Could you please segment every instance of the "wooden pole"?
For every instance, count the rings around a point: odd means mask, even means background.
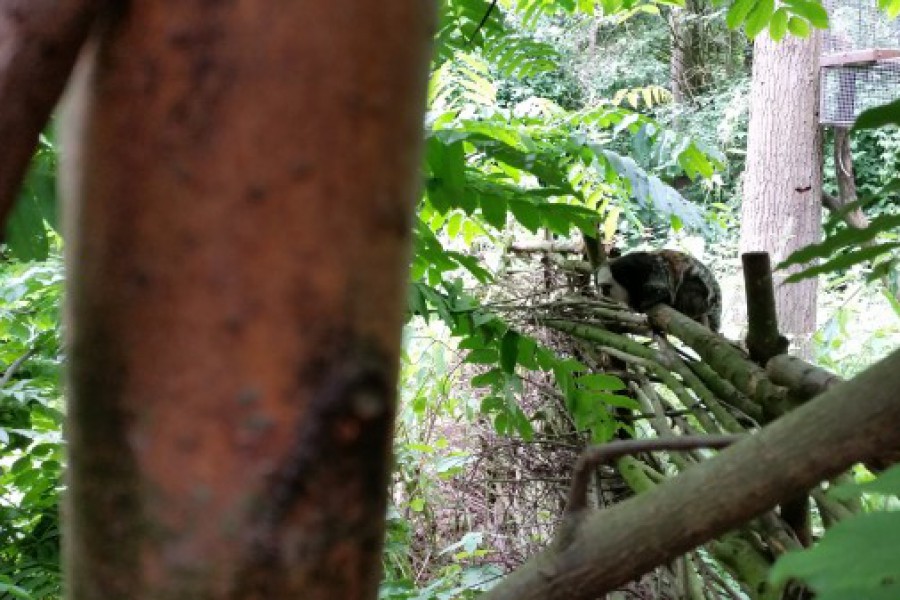
[[[379,577],[400,336],[405,308],[412,211],[416,197],[433,2],[276,0],[271,2],[174,2],[146,0],[124,4],[107,15],[81,62],[69,103],[63,186],[68,205],[69,482],[65,557],[69,600],[191,598],[201,599],[375,598]]]

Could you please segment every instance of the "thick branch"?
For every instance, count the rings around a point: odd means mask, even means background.
[[[774,382],[789,388],[794,396],[801,400],[807,400],[843,382],[842,378],[826,370],[789,355],[784,355],[773,358],[767,365],[766,371]],[[865,466],[874,471],[881,471],[896,463],[900,462],[900,450],[889,448],[878,457],[867,462]]]
[[[101,0],[0,0],[0,104],[3,108],[0,115],[0,226],[6,220],[37,144],[38,137],[62,93],[81,48],[100,9],[106,3]]]
[[[712,435],[708,436],[691,436],[664,438],[621,440],[589,448],[581,455],[574,468],[573,480],[566,507],[567,514],[587,508],[587,490],[591,474],[600,466],[611,463],[623,456],[655,451],[688,451],[707,448],[717,449],[724,448],[738,441],[743,436],[731,435]]]
[[[832,389],[763,429],[656,489],[611,508],[586,517],[571,543],[559,551],[551,549],[533,558],[485,596],[492,600],[561,599],[593,599],[710,539],[720,535],[860,461],[878,454],[886,446],[898,446],[896,432],[900,425],[900,403],[896,403],[895,390],[900,384],[900,350],[853,379]],[[844,410],[850,401],[854,410]]]
[[[746,356],[724,339],[698,323],[666,305],[660,304],[647,311],[648,316],[653,324],[674,335],[693,348],[707,364],[728,380],[740,391],[756,401],[767,411],[777,415],[786,412],[792,405],[787,396],[787,390],[772,383],[761,368],[746,359]]]
[[[789,355],[780,355],[767,362],[766,371],[772,381],[779,385],[789,388],[794,395],[803,400],[807,400],[842,382],[840,377],[826,370]]]
[[[510,251],[522,253],[554,252],[565,253],[582,253],[582,245],[567,241],[540,240],[538,241],[521,241],[513,242],[510,246]]]

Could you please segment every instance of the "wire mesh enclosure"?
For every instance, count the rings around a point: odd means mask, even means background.
[[[823,33],[823,53],[821,59],[820,122],[827,125],[850,126],[862,111],[900,98],[900,21],[890,20],[878,9],[876,0],[825,0],[824,4],[829,12],[831,27]]]

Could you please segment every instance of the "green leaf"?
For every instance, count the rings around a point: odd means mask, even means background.
[[[782,7],[776,10],[772,16],[769,25],[769,36],[775,41],[781,40],[786,34],[788,27],[788,14],[786,8]]]
[[[810,33],[808,22],[803,19],[797,17],[791,16],[787,23],[787,28],[790,32],[790,33],[799,38],[807,38]]]
[[[462,141],[446,144],[437,137],[433,136],[427,141],[426,154],[426,160],[431,172],[431,177],[428,182],[427,189],[428,196],[434,208],[440,213],[445,213],[455,207],[460,206],[461,200],[465,195],[465,156]]]
[[[10,250],[16,258],[25,261],[35,261],[46,260],[49,254],[49,240],[41,206],[38,200],[30,194],[21,194],[10,215],[6,228],[6,236],[5,240]]]
[[[537,358],[537,342],[532,338],[528,336],[521,336],[519,340],[518,347],[517,363],[528,369],[533,370],[537,370],[539,366]]]
[[[511,374],[514,373],[518,355],[518,347],[520,335],[512,330],[508,330],[501,341],[500,348],[500,361],[502,369],[506,372]]]
[[[787,553],[772,568],[771,578],[777,586],[791,579],[798,579],[807,583],[818,593],[817,598],[826,599],[900,599],[900,554],[897,547],[897,541],[900,537],[900,512],[883,512],[857,515],[836,524],[826,532],[822,539],[815,547],[805,551]]]
[[[493,278],[492,274],[481,266],[477,258],[453,252],[447,255],[457,261],[460,265],[466,269],[481,283],[486,283],[492,280]]]
[[[9,594],[16,598],[24,600],[33,600],[34,597],[26,590],[17,586],[0,582],[0,593]]]
[[[893,102],[866,110],[855,120],[853,130],[880,128],[889,125],[900,125],[900,99]]]
[[[568,215],[563,211],[558,210],[558,205],[549,204],[541,207],[542,219],[546,226],[551,232],[566,236],[570,233],[572,226],[572,222]]]
[[[746,21],[745,30],[747,37],[752,39],[762,31],[769,23],[774,11],[774,0],[758,0],[748,16]]]
[[[420,283],[412,283],[408,289],[407,302],[409,310],[412,314],[422,316],[427,322],[429,316],[427,308],[427,303],[424,296],[419,288]]]
[[[496,432],[501,435],[506,435],[509,431],[509,414],[506,412],[500,412],[496,414],[493,424]]]
[[[509,208],[516,220],[527,229],[533,233],[537,232],[541,225],[541,217],[540,212],[535,204],[524,200],[514,199],[509,201]]]
[[[827,29],[829,26],[829,20],[827,12],[821,3],[808,0],[784,0],[784,4],[790,8],[793,13],[804,18],[815,27],[819,29]]]
[[[480,407],[480,412],[483,414],[488,414],[499,411],[504,411],[506,407],[505,401],[501,398],[497,396],[488,396],[482,399]]]
[[[538,347],[536,354],[536,361],[541,369],[547,371],[553,370],[557,366],[558,360],[554,353],[548,349],[543,347]]]
[[[900,463],[880,474],[875,480],[860,484],[861,491],[865,493],[900,496]]]
[[[900,12],[900,0],[879,0],[879,8],[886,12],[890,19],[894,19]]]
[[[467,355],[465,362],[476,364],[496,364],[499,359],[499,355],[496,349],[490,348],[486,348],[482,349],[474,350]]]
[[[726,15],[726,23],[728,27],[733,29],[738,27],[744,23],[751,11],[756,6],[756,0],[735,0],[729,9]]]
[[[457,237],[461,231],[463,222],[465,218],[462,213],[456,212],[451,215],[447,221],[447,235],[452,239]]]
[[[625,385],[619,377],[600,373],[595,373],[586,375],[577,378],[577,384],[584,389],[596,391],[615,391],[625,389]]]
[[[821,274],[828,273],[847,268],[856,264],[876,258],[900,247],[900,242],[894,242],[868,246],[858,250],[841,255],[820,265],[809,268],[794,274],[785,279],[785,282],[794,282],[816,276]]]
[[[502,198],[498,196],[487,197],[483,195],[479,197],[482,214],[488,223],[498,229],[503,229],[506,225],[506,216],[507,208],[506,201]]]
[[[504,379],[502,370],[497,369],[493,369],[485,373],[480,374],[472,378],[470,382],[473,387],[489,387],[498,386],[503,383]]]

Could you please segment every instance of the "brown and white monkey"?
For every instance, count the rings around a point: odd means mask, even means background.
[[[596,280],[600,294],[625,303],[637,311],[645,311],[654,305],[660,303],[666,304],[717,332],[721,324],[722,298],[719,285],[709,268],[691,255],[673,250],[658,250],[649,252],[632,252],[609,260],[596,270]]]

